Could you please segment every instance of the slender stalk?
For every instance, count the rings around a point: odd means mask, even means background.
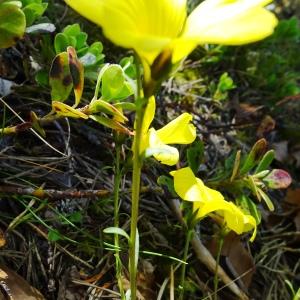
[[[219,235],[217,251],[216,264],[214,275],[214,300],[217,300],[218,296],[217,297],[218,288],[218,284],[219,280],[218,275],[218,271],[220,260],[221,253],[224,241],[224,233],[222,229],[221,230]]]
[[[115,134],[116,146],[115,168],[114,173],[114,227],[119,227],[119,194],[122,174],[120,168],[120,162],[121,146],[118,141],[118,133]],[[122,279],[122,264],[119,253],[119,235],[115,233],[114,238],[114,245],[116,250],[115,254],[116,264],[116,277],[117,279],[121,297],[122,300],[126,299],[125,298],[125,294]]]
[[[181,287],[178,300],[183,300],[184,294],[184,286],[186,270],[186,265],[188,254],[188,253],[190,242],[193,236],[194,230],[189,229],[186,236],[184,251],[183,258],[184,263],[182,266],[181,272],[180,287]]]
[[[142,135],[142,130],[143,118],[146,105],[147,101],[143,96],[141,80],[140,65],[138,59],[136,60],[137,80],[137,89],[135,97],[136,108],[135,121],[135,133],[134,137],[132,151],[133,149],[133,165],[132,180],[131,215],[130,239],[129,256],[129,266],[130,280],[131,300],[136,300],[137,285],[136,283],[138,256],[136,244],[137,234],[137,227],[139,207],[140,183],[141,172],[142,166],[142,159],[140,154]]]
[[[133,163],[132,186],[132,190],[131,227],[131,231],[130,240],[131,242],[129,254],[130,256],[130,264],[129,268],[130,274],[131,296],[131,300],[136,300],[136,277],[137,259],[138,253],[136,253],[136,236],[138,216],[139,204],[140,186],[140,182],[142,163],[140,156],[140,144],[142,136],[142,120],[143,114],[141,108],[140,111],[136,113],[136,127],[133,145]]]

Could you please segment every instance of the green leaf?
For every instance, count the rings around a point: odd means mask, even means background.
[[[68,47],[67,52],[63,52],[57,55],[53,61],[52,65],[50,70],[49,81],[51,88],[51,93],[52,101],[56,101],[63,102],[69,97],[72,88],[74,88],[75,100],[74,108],[77,107],[80,102],[83,91],[84,83],[84,69],[82,63],[78,60],[76,52],[73,47]]]
[[[202,141],[198,140],[197,140],[188,148],[187,153],[187,159],[189,167],[190,167],[195,174],[197,173],[200,165],[203,161],[204,155],[204,145]]]
[[[84,32],[80,32],[80,33],[76,35],[76,49],[81,49],[86,48],[87,42],[86,44],[88,36],[87,33]]]
[[[255,203],[248,197],[242,194],[241,199],[239,199],[241,206],[245,208],[255,219],[258,225],[261,221],[261,215],[260,211],[257,207]]]
[[[78,60],[76,52],[74,48],[72,47],[68,47],[67,50],[68,55],[69,59],[69,66],[70,72],[72,79],[75,97],[75,101],[74,108],[78,106],[80,102],[82,96],[84,84],[84,68],[82,63]]]
[[[293,297],[295,295],[295,291],[293,286],[291,282],[290,281],[286,279],[285,282],[290,289],[290,292],[291,290]],[[298,300],[297,298],[296,300]]]
[[[55,37],[55,40],[54,44],[55,48],[57,54],[61,52],[66,51],[67,47],[71,46],[77,50],[77,53],[85,54],[87,52],[88,48],[87,43],[86,44],[88,35],[84,32],[81,32],[81,30],[79,24],[72,24],[74,25],[69,25],[65,27],[62,33],[58,33]]]
[[[63,102],[68,98],[71,92],[73,85],[72,78],[69,65],[69,57],[67,52],[64,52],[57,55],[53,61],[52,65],[50,70],[49,81],[51,88],[51,97],[52,101],[56,101]]]
[[[249,176],[248,179],[249,187],[251,190],[254,196],[260,201],[261,201],[261,196],[259,192],[258,191],[259,188],[258,188],[254,179],[253,176]]]
[[[75,223],[82,223],[82,221],[83,217],[81,212],[80,211],[76,211],[78,212],[75,212],[71,214],[70,214],[68,218],[70,222]]]
[[[122,228],[116,227],[110,227],[105,229],[104,228],[103,232],[109,234],[113,234],[120,235],[124,237],[129,241],[130,241],[130,237],[129,236]]]
[[[229,76],[227,72],[226,72],[222,74],[219,80],[219,81],[216,92],[215,91],[214,98],[217,100],[225,100],[228,96],[228,91],[233,89],[237,87],[236,86],[233,81],[231,77]]]
[[[259,163],[266,151],[267,145],[267,143],[265,139],[259,139],[252,148],[250,152],[247,156],[245,162],[244,162],[240,171],[240,174],[243,175],[247,173],[248,172]]]
[[[102,76],[102,82],[101,91],[102,97],[103,99],[108,101],[113,100],[120,100],[128,97],[133,94],[133,92],[130,85],[126,82],[125,81],[125,77],[124,72],[121,66],[119,65],[113,64],[108,67],[105,71]]]
[[[62,235],[56,230],[55,229],[51,229],[50,231],[49,229],[48,236],[48,240],[52,242],[55,242],[63,239]]]
[[[64,33],[68,36],[70,37],[72,36],[76,36],[80,34],[81,33],[81,29],[79,24],[71,24],[73,25],[69,25],[64,28],[63,33]]]
[[[89,106],[89,112],[92,114],[105,113],[113,116],[117,118],[119,120],[117,121],[123,122],[128,121],[127,117],[122,114],[122,112],[113,105],[105,101],[99,99],[92,102]]]
[[[94,42],[89,48],[89,52],[94,54],[94,55],[98,57],[101,53],[102,55],[103,49],[103,44],[100,42]]]
[[[267,194],[262,190],[258,188],[258,190],[257,188],[259,194],[260,194],[262,198],[265,202],[267,206],[270,211],[274,211],[274,206],[271,200]]]
[[[26,21],[25,16],[21,9],[14,3],[5,2],[0,4],[0,48],[7,48],[13,46],[17,41],[23,37],[25,31],[26,25]]]
[[[241,150],[237,151],[233,167],[232,174],[230,180],[231,182],[235,179],[239,172],[240,163],[241,157],[241,151],[239,151]]]
[[[136,111],[136,107],[135,103],[129,102],[117,102],[119,103],[115,103],[114,106],[119,109],[124,110],[132,111]]]
[[[63,33],[59,33],[55,36],[54,45],[54,46],[56,54],[58,54],[62,52],[66,51],[67,47],[71,45],[70,44],[68,36]]]
[[[35,113],[36,112],[31,111],[30,114],[30,120],[32,124],[32,128],[39,133],[42,137],[46,137],[46,134],[43,128],[40,126],[38,117],[37,116]]]
[[[161,187],[165,186],[170,193],[171,193],[173,197],[178,197],[174,189],[174,183],[173,178],[172,178],[168,176],[162,175],[163,176],[159,176],[157,180],[158,185],[163,186]]]
[[[56,101],[52,101],[52,108],[55,113],[59,116],[65,117],[78,118],[88,119],[88,116],[79,110],[72,107],[64,103]]]
[[[136,67],[134,63],[134,57],[132,56],[128,57],[123,58],[120,62],[120,66],[121,65],[126,75],[133,79],[136,79]]]
[[[26,25],[29,26],[33,24],[37,19],[43,15],[48,5],[47,3],[33,3],[26,5],[23,9],[23,11],[26,17]]]
[[[90,118],[91,119],[104,126],[120,132],[129,135],[133,135],[133,133],[127,128],[118,122],[112,119],[107,118],[107,117],[96,115],[91,115]]]
[[[42,86],[48,86],[49,82],[49,77],[48,73],[44,70],[41,70],[37,72],[35,76],[35,79],[38,84]]]
[[[138,263],[139,255],[139,251],[140,247],[139,242],[140,242],[139,237],[139,233],[137,228],[136,227],[136,232],[135,247],[135,272],[137,272]]]
[[[269,150],[269,151],[265,153],[263,157],[259,163],[255,171],[255,174],[260,173],[262,171],[266,170],[270,165],[274,159],[275,157],[275,151],[273,150]]]

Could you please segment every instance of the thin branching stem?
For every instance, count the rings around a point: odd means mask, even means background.
[[[182,265],[181,272],[180,287],[179,300],[183,300],[184,298],[184,286],[186,271],[186,263],[187,261],[189,248],[191,239],[192,239],[194,231],[193,229],[188,229],[186,236],[185,243],[183,258],[182,261],[183,259],[184,264]]]

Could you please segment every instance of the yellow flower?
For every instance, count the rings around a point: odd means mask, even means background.
[[[221,193],[204,185],[203,181],[198,178],[196,178],[191,169],[189,167],[178,170],[169,173],[174,177],[174,187],[177,194],[184,200],[193,202],[193,210],[198,212],[196,217],[200,219],[215,211],[219,216],[223,217],[226,227],[234,231],[238,234],[242,234],[243,232],[247,232],[254,229],[250,242],[253,241],[256,235],[256,220],[250,215],[245,214],[241,209],[237,207],[234,203],[226,201]]]
[[[142,127],[143,137],[141,143],[141,153],[144,153],[146,157],[153,156],[159,161],[164,164],[169,165],[173,165],[177,163],[179,159],[179,153],[177,149],[167,145],[170,144],[187,144],[191,143],[195,140],[196,136],[196,130],[194,126],[190,123],[192,119],[191,115],[187,113],[183,113],[178,117],[159,130],[155,130],[154,128],[149,128],[154,117],[155,109],[155,99],[152,95],[150,98],[145,111],[143,122],[143,129]]]
[[[277,18],[270,12],[263,7],[271,2],[271,0],[206,0],[197,6],[191,14],[187,17],[186,4],[187,0],[90,0],[86,1],[78,0],[65,0],[71,7],[90,20],[102,27],[105,35],[116,44],[123,47],[134,49],[144,61],[151,65],[157,56],[164,52],[171,53],[173,63],[178,62],[191,52],[199,44],[211,43],[215,44],[238,45],[257,41],[270,35],[277,24]]]

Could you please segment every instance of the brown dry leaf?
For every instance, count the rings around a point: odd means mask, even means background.
[[[156,300],[156,295],[154,291],[155,285],[155,279],[154,274],[155,268],[148,260],[142,259],[141,258],[137,277],[137,289],[138,287],[137,296],[138,300]],[[124,276],[122,279],[124,289],[126,290],[130,289],[130,283]]]
[[[287,192],[284,202],[290,206],[286,208],[287,211],[288,209],[295,225],[296,231],[300,231],[300,188],[292,189],[291,188],[287,190]],[[299,241],[299,237],[295,237],[294,240],[295,241]],[[292,209],[291,210],[291,205],[294,208]]]
[[[1,274],[1,286],[0,299],[21,300],[46,300],[43,296],[38,290],[31,286],[30,286],[28,282],[19,275],[5,266],[0,265]],[[6,276],[2,276],[2,275],[6,274]]]
[[[297,206],[300,210],[300,188],[292,189],[291,188],[287,190],[287,193],[285,198],[285,202],[292,205]]]
[[[238,282],[241,287],[244,291],[247,291],[252,281],[253,276],[255,271],[255,266],[253,258],[250,254],[245,248],[238,235],[231,231],[225,238],[221,253],[222,256],[225,256],[225,260],[227,268],[229,269],[233,276],[233,278],[238,278],[237,282]],[[216,256],[217,248],[217,244],[218,242],[216,237],[214,239],[209,247],[210,251]]]
[[[123,287],[125,291],[126,291],[130,289],[130,282],[124,277],[123,276],[122,281]],[[143,297],[139,291],[138,289],[137,291],[137,295],[136,295],[138,300],[147,300],[147,299]]]
[[[274,119],[271,116],[267,115],[266,115],[261,122],[257,130],[257,135],[259,138],[263,138],[266,134],[273,130],[274,130],[276,123]]]
[[[154,274],[155,268],[149,261],[144,259],[145,260],[141,260],[141,269],[139,273],[138,271],[138,288],[141,293],[144,297],[145,299],[149,300],[153,299],[154,300],[156,299],[155,292],[154,294],[153,289],[155,285],[155,278]]]
[[[263,106],[256,106],[250,105],[246,103],[241,103],[237,105],[236,110],[236,119],[238,123],[251,122],[254,120],[256,120],[259,116],[261,109],[265,107]]]

